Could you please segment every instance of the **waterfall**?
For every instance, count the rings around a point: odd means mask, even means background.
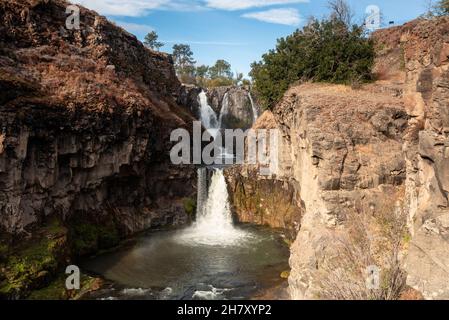
[[[258,113],[258,111],[254,102],[253,98],[250,91],[249,93],[248,91],[248,96],[250,100],[253,114],[254,119],[253,125],[256,122],[259,116]]]
[[[200,168],[199,167],[198,172],[197,203],[197,217],[199,217],[203,215],[205,206],[206,205],[208,188],[207,183],[207,168]]]
[[[199,94],[198,98],[200,105],[200,119],[204,127],[209,131],[212,136],[216,136],[215,135],[216,130],[220,128],[218,119],[216,114],[210,105],[208,104],[207,97],[206,93],[203,91]]]
[[[226,181],[222,170],[217,169],[213,169],[212,177],[208,188],[208,168],[199,168],[198,173],[197,217],[197,221],[189,228],[180,233],[175,240],[185,244],[194,245],[221,246],[235,246],[241,244],[243,239],[249,237],[248,233],[242,230],[235,228],[233,224]],[[201,109],[201,121],[203,125],[213,137],[216,137],[218,130],[222,128],[223,117],[229,112],[229,93],[224,95],[219,119],[208,103],[206,94],[203,90],[198,97]],[[220,157],[224,158],[228,156],[234,158],[233,154],[228,154],[225,149],[221,147]]]
[[[206,203],[203,212],[204,213],[197,218],[198,227],[206,232],[210,230],[216,229],[216,231],[221,230],[233,229],[233,225],[229,201],[226,181],[222,170],[216,169],[213,173]]]
[[[201,204],[198,202],[198,210],[197,220],[192,227],[185,230],[177,237],[177,241],[185,244],[194,245],[221,246],[235,246],[241,244],[243,240],[250,236],[248,233],[242,230],[235,228],[233,224],[226,181],[222,170],[214,169],[210,185],[207,196],[207,200]],[[198,178],[203,179],[204,172],[200,169]]]
[[[229,112],[229,94],[230,93],[226,92],[223,98],[222,105],[221,109],[218,124],[219,122],[219,128],[223,128],[223,117],[227,115]]]

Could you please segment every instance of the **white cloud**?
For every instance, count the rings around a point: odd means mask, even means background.
[[[144,15],[150,10],[159,8],[169,4],[173,1],[169,0],[73,0],[73,2],[77,3],[86,7],[90,9],[94,10],[103,15],[122,16],[126,16],[135,17]]]
[[[114,16],[124,16],[135,17],[147,15],[148,11],[155,10],[194,11],[212,9],[229,10],[229,11],[277,5],[284,5],[296,3],[306,3],[311,0],[72,0],[73,2],[84,6],[90,9],[94,10],[103,15]]]
[[[132,23],[121,21],[119,21],[115,20],[114,22],[119,26],[123,28],[129,32],[134,34],[139,33],[148,33],[154,30],[154,28],[153,27],[149,25]]]
[[[281,9],[273,9],[265,11],[244,14],[242,17],[247,18],[254,19],[265,22],[284,25],[297,26],[301,23],[302,19],[297,9],[291,8],[285,8]]]
[[[283,5],[297,3],[308,3],[310,0],[205,0],[207,6],[211,8],[227,10],[239,10],[252,8],[259,7],[263,7],[275,5]]]
[[[220,46],[244,46],[248,45],[247,43],[233,42],[213,41],[193,41],[175,40],[166,40],[161,42],[172,44],[170,43],[182,43],[194,45],[201,45]]]

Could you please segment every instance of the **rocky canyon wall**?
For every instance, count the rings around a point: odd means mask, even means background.
[[[431,20],[418,19],[399,27],[382,30],[375,33],[377,56],[375,70],[378,82],[355,89],[343,86],[311,84],[305,84],[291,88],[270,115],[264,114],[260,119],[273,118],[274,120],[259,124],[260,128],[278,128],[283,134],[280,156],[281,167],[278,173],[269,179],[272,187],[281,182],[294,189],[294,202],[300,212],[296,240],[291,247],[290,293],[293,299],[348,298],[374,298],[366,293],[366,274],[360,272],[358,281],[348,270],[346,263],[361,269],[370,264],[378,264],[389,278],[393,272],[402,290],[412,290],[414,297],[448,299],[449,249],[447,235],[449,211],[448,206],[449,122],[448,104],[449,18],[436,18]],[[241,190],[249,189],[252,194],[262,194],[265,187],[253,182],[267,180],[260,177],[249,179],[248,167],[243,167],[230,183],[236,208],[243,219],[260,222],[261,218],[255,215],[258,211],[249,201],[239,201]],[[386,245],[385,230],[396,230],[395,244]],[[379,258],[382,252],[388,256],[385,260],[395,261],[396,266],[385,268]],[[375,298],[397,298],[402,295],[399,289],[395,294],[389,293]],[[369,239],[369,233],[384,240],[378,243],[363,240]],[[358,231],[366,236],[346,243],[344,239],[351,239]],[[353,261],[344,260],[348,253]],[[272,221],[283,221],[282,215]]]
[[[279,176],[289,177],[294,181],[303,209],[303,213],[298,235],[291,248],[290,264],[292,269],[289,281],[292,299],[304,299],[331,298],[324,295],[320,282],[324,267],[331,258],[339,255],[338,234],[346,232],[353,219],[352,212],[362,215],[370,215],[379,210],[390,195],[401,193],[401,186],[405,180],[405,162],[402,156],[402,137],[407,126],[407,116],[401,99],[393,94],[383,94],[383,88],[375,85],[356,90],[342,86],[306,84],[289,90],[273,112],[283,136],[283,140],[290,157],[289,161],[291,169],[286,172],[280,172]]]
[[[426,299],[449,299],[449,282],[447,281],[449,272],[449,205],[448,201],[449,185],[449,18],[444,17],[428,20],[416,20],[402,26],[378,32],[375,36],[382,49],[381,56],[382,60],[402,60],[401,70],[404,75],[404,99],[406,110],[410,117],[409,125],[403,147],[405,154],[407,172],[406,193],[411,229],[413,235],[408,254],[406,268],[408,275],[407,284],[421,292]]]
[[[201,107],[198,98],[199,94],[204,90],[209,104],[217,116],[217,119],[221,119],[222,128],[233,129],[249,129],[254,123],[261,113],[256,97],[252,95],[249,87],[233,86],[219,87],[203,89],[194,85],[183,85],[178,98],[178,102],[182,105],[187,105],[198,120],[201,116]]]
[[[79,215],[88,215],[95,223],[115,218],[124,234],[130,234],[150,227],[185,223],[189,218],[182,201],[195,192],[196,175],[192,167],[171,167],[169,156],[171,130],[182,127],[191,129],[193,118],[188,110],[175,102],[180,93],[181,86],[175,74],[172,61],[168,55],[148,50],[132,35],[91,11],[81,7],[81,25],[79,30],[67,30],[65,26],[67,2],[63,1],[0,0],[0,228],[9,233],[18,234],[30,226],[38,224],[44,217],[54,215],[66,219]]]
[[[272,113],[268,111],[261,116],[253,129],[278,129],[281,133],[278,171],[270,177],[259,176],[256,168],[249,166],[228,170],[228,179],[234,207],[240,220],[280,227],[289,230],[295,240],[291,247],[290,265],[292,269],[289,280],[291,297],[297,299],[334,298],[324,295],[320,282],[325,265],[331,258],[339,255],[338,236],[349,232],[349,227],[353,222],[351,213],[369,216],[383,210],[385,203],[391,203],[392,208],[404,197],[403,187],[406,177],[406,165],[402,152],[402,138],[407,128],[408,118],[402,99],[402,93],[384,84],[375,84],[356,90],[343,86],[316,84],[304,84],[290,89]]]

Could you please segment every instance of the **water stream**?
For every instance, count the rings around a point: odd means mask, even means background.
[[[248,96],[251,103],[252,110],[253,114],[253,125],[256,122],[259,117],[258,110],[252,97],[251,92],[248,92]]]

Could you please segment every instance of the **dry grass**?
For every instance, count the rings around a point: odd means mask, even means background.
[[[380,205],[377,209],[367,207],[359,211],[347,212],[347,223],[345,232],[341,232],[335,236],[336,250],[334,255],[326,260],[322,268],[320,283],[322,298],[334,300],[398,300],[405,288],[406,275],[401,266],[401,255],[404,250],[409,238],[407,227],[407,216],[399,202],[393,202]],[[377,266],[380,271],[380,286],[376,289],[369,289],[367,282],[368,277],[367,270],[368,266]]]

